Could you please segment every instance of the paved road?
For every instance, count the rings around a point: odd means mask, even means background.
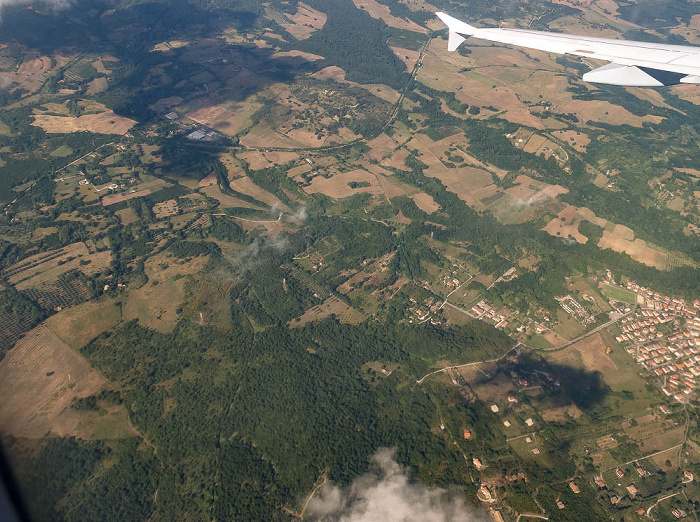
[[[431,372],[427,374],[417,381],[418,384],[420,384],[428,377],[436,374],[445,372],[448,370],[456,369],[468,366],[475,366],[487,363],[496,362],[504,358],[511,352],[523,344],[519,342],[517,344],[507,350],[504,354],[499,357],[487,360],[480,361],[445,367],[441,369]]]
[[[586,338],[587,337],[607,328],[618,321],[631,315],[636,312],[633,310],[607,322],[587,332],[576,338],[566,342],[562,345],[550,348],[545,348],[541,350],[546,352],[562,350],[575,343]]]

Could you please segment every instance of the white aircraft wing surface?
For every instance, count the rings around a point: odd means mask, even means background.
[[[436,15],[449,27],[448,51],[455,51],[469,35],[480,39],[550,52],[605,60],[611,63],[584,74],[583,81],[628,86],[656,87],[681,83],[700,83],[700,47],[652,43],[572,35],[529,30],[505,28],[477,28],[439,11]]]

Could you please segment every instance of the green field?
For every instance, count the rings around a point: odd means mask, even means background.
[[[62,145],[50,153],[50,156],[55,157],[66,157],[72,154],[73,154],[73,149],[66,145]]]
[[[613,299],[630,304],[635,304],[636,300],[636,297],[634,293],[628,290],[619,287],[608,285],[604,285],[602,289],[602,293],[606,296]]]

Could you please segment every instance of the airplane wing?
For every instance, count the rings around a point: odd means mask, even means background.
[[[605,60],[611,63],[582,75],[584,80],[588,82],[627,86],[654,87],[683,83],[700,84],[700,47],[662,44],[572,35],[558,33],[506,28],[477,28],[439,11],[437,15],[449,28],[448,51],[455,51],[469,35],[480,39],[556,53]]]

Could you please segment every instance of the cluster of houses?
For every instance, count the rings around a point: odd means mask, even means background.
[[[472,307],[470,311],[473,317],[480,320],[494,323],[496,328],[500,329],[505,328],[508,324],[507,318],[503,314],[504,310],[497,310],[493,307],[485,300],[482,300]]]
[[[496,280],[495,283],[504,282],[508,282],[518,277],[517,270],[516,272],[516,267],[512,267]]]
[[[619,343],[632,343],[625,349],[645,369],[662,379],[662,392],[682,403],[696,389],[700,380],[700,318],[697,313],[700,308],[700,300],[694,300],[691,306],[682,299],[665,296],[630,281],[626,285],[627,289],[643,297],[644,304],[647,308],[624,320],[621,324],[621,334],[615,337]],[[682,317],[686,320],[686,328],[666,336],[657,326],[673,321],[673,329],[680,329]]]
[[[670,312],[674,312],[678,315],[691,319],[696,317],[700,308],[700,299],[694,300],[692,304],[686,303],[684,299],[666,296],[642,286],[633,281],[627,281],[626,288],[642,297],[644,302],[643,307]]]
[[[620,326],[622,333],[615,338],[619,343],[634,342],[638,343],[655,340],[663,337],[663,333],[657,329],[657,325],[664,324],[673,320],[674,316],[668,313],[655,310],[644,310],[640,313],[626,318],[621,321]]]
[[[597,319],[592,314],[570,295],[567,295],[563,297],[556,298],[560,306],[569,314],[582,324],[587,325],[594,323]]]

